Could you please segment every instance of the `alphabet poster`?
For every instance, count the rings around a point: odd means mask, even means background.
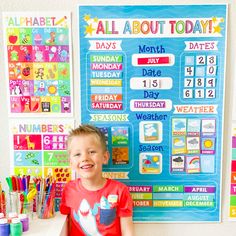
[[[133,199],[134,209],[134,222],[220,222],[222,142],[223,112],[225,73],[227,19],[227,5],[213,5],[178,5],[144,6],[78,6],[79,35],[80,43],[81,119],[82,123],[92,123],[101,129],[106,136],[108,149],[111,155],[109,162],[104,168],[104,177],[119,179],[128,186]]]
[[[30,175],[33,177],[45,177],[50,175],[56,179],[56,209],[58,209],[61,196],[64,185],[71,179],[73,174],[71,170],[65,144],[69,132],[74,126],[74,122],[70,119],[67,121],[61,122],[63,121],[55,119],[52,121],[48,121],[44,120],[38,121],[28,119],[24,120],[20,120],[10,119],[10,131],[11,137],[10,141],[11,147],[11,173],[18,175]]]
[[[3,14],[5,57],[5,74],[8,85],[8,108],[10,116],[65,116],[72,116],[72,74],[71,31],[71,23],[70,14],[66,12],[53,13],[27,12],[22,13],[12,12]]]

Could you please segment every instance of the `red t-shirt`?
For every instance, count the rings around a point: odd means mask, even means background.
[[[65,186],[63,191],[61,203],[60,208],[60,213],[70,215],[71,219],[71,223],[70,236],[86,235],[101,236],[116,236],[121,235],[120,222],[120,217],[132,217],[132,199],[126,185],[115,180],[108,179],[105,185],[102,189],[95,191],[90,191],[85,189],[82,185],[80,179],[79,179],[68,182]]]

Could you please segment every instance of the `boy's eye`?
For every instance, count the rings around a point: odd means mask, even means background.
[[[97,152],[93,150],[89,152],[91,153],[92,154],[96,153]]]
[[[78,153],[73,156],[78,157],[82,154]]]

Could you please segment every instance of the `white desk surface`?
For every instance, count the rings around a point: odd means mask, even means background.
[[[29,231],[25,232],[24,232],[22,236],[26,235],[35,236],[67,236],[67,217],[66,215],[62,215],[58,212],[57,212],[54,218],[48,219],[37,219],[35,215],[34,219],[30,219]]]

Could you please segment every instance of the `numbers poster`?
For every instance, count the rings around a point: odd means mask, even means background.
[[[74,122],[70,119],[67,121],[63,122],[59,120],[38,122],[29,119],[27,120],[17,121],[13,119],[10,122],[10,131],[11,137],[10,141],[11,145],[11,173],[18,175],[30,175],[34,177],[45,177],[49,175],[54,177],[56,180],[56,207],[58,210],[59,203],[64,185],[72,178],[72,172],[69,166],[69,161],[65,144],[66,139],[69,132],[74,126]]]
[[[104,167],[104,176],[124,182],[128,187],[133,199],[134,209],[134,222],[219,222],[221,213],[221,184],[222,140],[226,47],[227,21],[227,5],[223,4],[219,5],[172,5],[150,6],[78,6],[79,36],[80,42],[81,122],[94,124],[104,132],[111,157],[108,164]]]
[[[7,80],[9,112],[11,116],[65,116],[72,116],[72,79],[71,32],[71,23],[70,14],[66,13],[39,13],[41,12],[23,13],[10,12],[3,15],[4,37],[4,42],[6,59],[5,74]]]

